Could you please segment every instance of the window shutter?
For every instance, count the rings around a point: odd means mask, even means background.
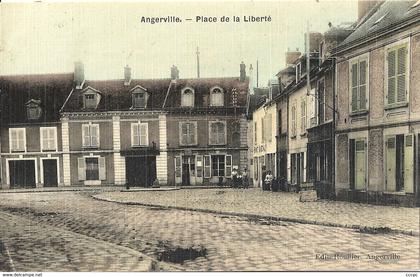
[[[357,107],[361,110],[365,110],[366,108],[366,104],[367,100],[366,96],[367,82],[367,62],[364,60],[359,63],[359,107]]]
[[[99,147],[99,125],[96,124],[92,125],[94,124],[90,125],[91,144],[92,147]]]
[[[106,180],[106,166],[105,157],[101,157],[98,159],[99,165],[99,180]]]
[[[9,129],[10,133],[10,137],[11,137],[10,141],[11,141],[10,149],[13,150],[17,150],[18,148],[18,142],[17,131],[12,129]]]
[[[227,177],[231,177],[232,173],[232,156],[230,155],[226,155],[225,170],[225,176]]]
[[[414,138],[413,134],[405,135],[404,161],[404,189],[406,193],[414,193],[414,170],[413,172],[414,164]]]
[[[189,130],[190,134],[189,132],[189,143],[192,144],[196,144],[196,124],[194,123],[190,123],[189,126],[190,127]]]
[[[350,139],[349,142],[349,154],[350,172],[349,180],[350,182],[350,187],[351,189],[355,189],[355,180],[356,172],[355,170],[356,166],[356,162],[355,155],[356,157],[355,146],[355,141],[354,139]]]
[[[85,158],[83,157],[79,158],[78,159],[78,180],[81,181],[86,180],[86,165]]]
[[[397,80],[397,101],[400,102],[405,102],[406,100],[406,74],[407,54],[406,56],[407,51],[407,47],[402,47],[398,49],[398,56],[397,71],[398,75]]]
[[[211,176],[211,157],[210,155],[206,155],[205,157],[204,155],[204,178],[210,178]]]
[[[301,132],[302,134],[306,132],[306,103],[305,99],[302,99],[301,106]]]
[[[90,145],[90,138],[89,125],[85,124],[86,125],[82,125],[82,132],[83,142],[82,142],[84,147],[89,147]]]
[[[387,165],[387,172],[386,176],[387,182],[387,191],[395,191],[396,189],[396,137],[391,137],[389,138],[388,138],[386,143],[387,155],[386,159]]]
[[[396,96],[395,98],[396,90],[396,74],[395,70],[396,60],[396,52],[397,51],[393,50],[388,52],[388,91],[387,95],[388,99],[388,104],[392,104],[396,102]]]
[[[140,145],[148,146],[148,125],[147,123],[144,123],[140,124]]]
[[[357,111],[358,109],[358,66],[357,62],[356,62],[352,64],[351,75],[351,110],[353,111]]]
[[[210,144],[215,144],[217,140],[216,133],[217,135],[217,131],[215,122],[209,122],[210,126],[210,132],[209,136],[210,140]]]
[[[137,123],[132,123],[131,126],[131,134],[132,146],[139,146],[140,144],[139,126],[139,124]]]
[[[48,129],[49,137],[49,149],[53,150],[56,149],[56,137],[55,132],[56,134],[56,129],[54,128],[50,128]]]
[[[40,129],[41,133],[41,150],[48,149],[48,129],[44,128],[42,128]]]

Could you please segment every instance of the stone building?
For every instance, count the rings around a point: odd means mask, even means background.
[[[355,29],[334,51],[337,61],[337,106],[338,114],[336,122],[335,141],[336,150],[335,155],[336,165],[335,188],[338,199],[376,203],[411,205],[419,204],[419,155],[418,146],[420,127],[420,33],[420,5],[415,1],[378,1],[373,7],[360,9],[359,21]]]

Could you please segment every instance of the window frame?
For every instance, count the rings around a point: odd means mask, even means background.
[[[95,148],[100,148],[100,127],[99,123],[94,123],[90,122],[88,123],[82,124],[82,148],[86,149],[88,148],[97,149]],[[96,126],[98,131],[97,138],[97,145],[95,146],[92,145],[92,132],[91,130],[92,126]],[[88,126],[89,130],[89,145],[85,145],[84,142],[85,133],[84,126]]]
[[[181,107],[188,108],[193,108],[195,103],[195,92],[193,88],[190,87],[186,87],[181,90],[181,104],[180,102]],[[186,101],[184,100],[183,102],[184,96],[185,95],[187,95],[186,91],[188,90],[191,90],[192,94],[192,101],[191,105],[187,105],[184,103],[182,103]]]
[[[390,44],[385,47],[384,56],[385,54],[384,63],[384,91],[385,95],[384,100],[384,108],[389,109],[407,106],[409,102],[410,96],[410,73],[411,67],[410,42],[410,38],[406,38]],[[398,102],[397,99],[398,94],[397,87],[397,79],[396,79],[395,83],[396,87],[395,96],[395,103],[388,103],[388,78],[389,80],[388,73],[388,56],[389,52],[394,50],[397,51],[406,45],[406,61],[405,82],[406,94],[405,101]],[[396,70],[398,65],[397,55],[396,58]],[[397,78],[398,72],[395,72],[395,77]]]
[[[98,98],[97,93],[96,93],[92,91],[88,91],[84,93],[83,94],[83,99],[84,109],[96,109],[98,103],[97,96]],[[94,106],[91,106],[93,107],[87,105],[87,96],[93,96],[93,99],[90,99],[94,102],[95,102]]]
[[[179,139],[179,145],[182,146],[193,146],[198,144],[197,131],[197,122],[195,121],[182,121],[178,123]],[[194,142],[190,143],[183,143],[182,140],[182,125],[184,124],[193,124],[194,126]]]
[[[225,101],[224,96],[225,96],[224,91],[221,87],[217,86],[210,88],[210,106],[213,107],[223,107],[225,105]],[[222,102],[223,103],[219,104],[214,103],[215,99],[215,95],[217,95],[220,94],[221,96]],[[215,89],[219,89],[221,91],[219,92],[214,92]]]
[[[148,95],[147,91],[145,91],[141,89],[136,89],[131,92],[132,102],[132,108],[135,109],[145,109],[147,107]],[[144,105],[137,106],[135,103],[136,103],[135,97],[140,95],[143,95],[144,99]]]
[[[57,151],[58,150],[57,133],[57,127],[40,127],[40,146],[41,152],[53,151]],[[48,130],[54,130],[54,136],[53,134],[54,143],[54,147],[52,148],[44,149],[44,141],[43,130],[47,130],[48,133]],[[49,139],[51,139],[50,137]]]
[[[140,122],[132,122],[130,126],[131,138],[131,145],[133,148],[142,147],[147,147],[149,146],[148,127],[148,123],[146,122],[142,122],[138,121]],[[146,131],[145,132],[145,142],[143,145],[141,142],[141,136],[142,138],[141,131],[141,126],[145,126]],[[135,143],[134,137],[133,128],[137,128],[138,132],[139,136],[138,134],[139,139],[138,140],[138,144]]]
[[[369,64],[370,66],[369,52],[357,56],[349,60],[348,77],[348,81],[349,89],[348,87],[349,103],[349,109],[350,115],[355,115],[368,112],[369,110],[369,106],[370,84],[369,86],[370,80],[370,76]],[[365,96],[366,100],[366,104],[364,109],[360,109],[360,63],[364,61],[366,62],[366,79],[365,83],[366,89]],[[359,104],[356,110],[352,110],[352,89],[354,88],[352,85],[352,65],[357,63],[357,100]],[[325,82],[324,85],[325,87]]]
[[[9,149],[10,153],[15,152],[27,152],[26,134],[26,128],[9,128]],[[22,131],[23,133],[23,147],[22,151],[21,149],[16,150],[12,149],[12,131],[19,132],[17,131]]]
[[[227,143],[227,126],[226,121],[218,120],[211,120],[213,121],[209,121],[208,126],[209,136],[209,142],[208,140],[209,145],[226,145]],[[215,141],[217,142],[212,141],[212,137],[214,137],[212,130],[212,125],[215,124],[219,124],[219,123],[223,124],[223,132],[224,130],[223,142],[221,142]],[[219,135],[219,133],[216,134]]]

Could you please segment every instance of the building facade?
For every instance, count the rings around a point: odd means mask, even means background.
[[[65,100],[73,88],[74,82],[73,73],[63,74],[23,75],[5,76],[0,77],[1,126],[0,130],[1,150],[1,185],[2,189],[46,187],[60,186],[64,184],[62,134],[59,111]]]
[[[419,107],[420,97],[419,85],[420,59],[420,36],[419,7],[415,1],[379,1],[365,16],[361,16],[356,30],[335,49],[337,60],[337,106],[338,114],[335,135],[335,150],[336,167],[335,188],[338,199],[376,203],[411,205],[419,204],[419,154],[418,147],[420,124],[420,111]]]

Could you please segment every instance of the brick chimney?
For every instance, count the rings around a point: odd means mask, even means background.
[[[317,32],[309,32],[309,52],[312,53],[319,52],[319,45],[323,38],[323,36],[321,33]],[[307,37],[305,34],[305,46]]]
[[[289,48],[285,55],[286,65],[287,66],[293,65],[296,60],[301,56],[301,53],[297,47],[296,51],[289,51]]]
[[[177,67],[178,66],[172,65],[171,70],[171,78],[172,80],[176,80],[179,79],[179,71]]]
[[[368,14],[371,9],[377,4],[381,2],[385,2],[382,0],[358,0],[358,22],[360,22],[363,17]]]
[[[124,68],[124,84],[125,86],[129,86],[131,82],[131,69],[127,64]]]
[[[246,66],[243,61],[242,61],[240,65],[240,81],[243,82],[245,81],[246,77]]]
[[[82,62],[78,61],[79,62],[75,62],[74,77],[74,82],[77,89],[81,89],[83,86],[85,80],[84,73],[84,65]]]

